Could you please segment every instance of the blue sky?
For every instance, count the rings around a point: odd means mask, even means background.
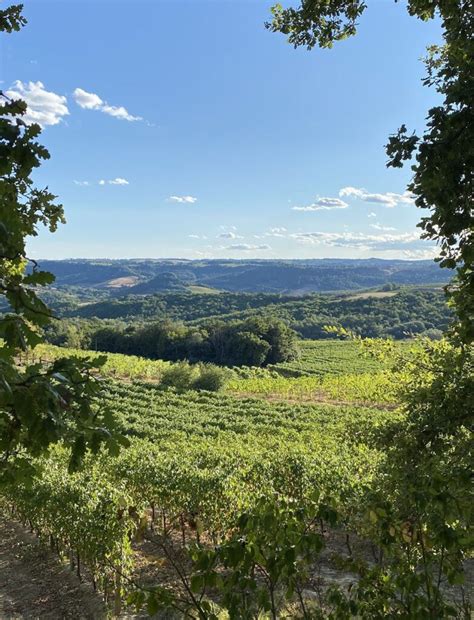
[[[30,101],[30,117],[43,123],[42,139],[52,156],[35,177],[39,184],[49,186],[65,206],[68,223],[53,235],[43,231],[28,246],[33,257],[185,257],[282,258],[335,257],[426,258],[433,254],[433,246],[418,240],[416,224],[421,216],[405,192],[411,171],[386,169],[384,146],[388,135],[404,123],[410,128],[422,128],[427,109],[436,102],[435,94],[420,85],[424,70],[421,60],[427,45],[440,40],[439,24],[409,18],[403,3],[369,0],[356,37],[336,45],[332,50],[294,50],[282,36],[263,29],[272,3],[261,0],[148,0],[24,1],[28,25],[21,33],[2,37],[1,50],[1,87]]]

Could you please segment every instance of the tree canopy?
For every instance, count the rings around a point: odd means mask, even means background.
[[[474,194],[474,46],[474,6],[472,0],[408,0],[407,9],[410,15],[425,21],[437,17],[441,20],[444,42],[443,46],[430,46],[425,61],[427,72],[423,85],[435,88],[442,98],[442,103],[428,110],[424,134],[410,133],[404,124],[390,137],[386,148],[389,167],[402,167],[406,161],[412,162],[413,177],[407,188],[415,197],[415,205],[430,212],[417,224],[422,230],[422,238],[436,240],[440,249],[439,261],[442,267],[457,269],[457,278],[448,290],[458,312],[459,321],[457,332],[462,341],[471,342],[474,338]],[[298,8],[283,8],[279,3],[272,8],[273,20],[267,24],[267,29],[287,35],[288,41],[296,47],[302,46],[328,48],[336,42],[356,34],[358,20],[368,7],[363,0],[332,0],[326,3],[319,0],[303,0]]]
[[[110,432],[112,422],[111,413],[94,407],[93,398],[99,387],[92,375],[96,363],[63,358],[50,365],[19,363],[19,356],[42,342],[42,330],[52,319],[51,311],[39,297],[36,289],[54,281],[54,275],[39,269],[37,263],[26,256],[26,238],[38,235],[38,226],[43,225],[53,233],[64,220],[63,206],[56,202],[56,197],[46,188],[36,188],[31,177],[33,170],[49,158],[49,151],[37,141],[42,129],[38,124],[27,124],[23,119],[27,107],[24,101],[10,99],[0,91],[0,293],[8,302],[11,311],[0,317],[0,479],[26,475],[33,472],[29,457],[45,453],[51,444],[61,441],[72,448],[70,468],[78,467],[87,448],[96,450],[104,440],[112,450],[117,448],[116,439]],[[8,34],[18,30],[27,23],[22,14],[22,5],[14,5],[0,12],[0,31]],[[26,271],[27,264],[33,264],[32,270]]]

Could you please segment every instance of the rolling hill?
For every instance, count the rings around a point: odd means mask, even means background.
[[[104,259],[76,259],[55,261],[45,260],[40,262],[41,267],[56,274],[56,288],[77,287],[109,290],[112,295],[135,294],[148,294],[158,292],[184,290],[197,286],[233,292],[261,292],[294,295],[302,295],[314,292],[356,291],[386,284],[405,285],[445,284],[451,276],[450,271],[441,269],[434,261],[411,261],[374,259],[358,260],[328,259],[298,260],[231,260],[135,259],[112,260]]]

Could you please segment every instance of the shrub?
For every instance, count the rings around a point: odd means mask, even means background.
[[[160,385],[164,387],[172,387],[179,391],[189,390],[197,378],[198,372],[198,367],[191,365],[187,362],[180,362],[175,364],[174,364],[164,371],[161,380]]]
[[[191,388],[198,390],[203,390],[216,392],[222,390],[229,378],[229,372],[222,368],[212,365],[200,365],[200,375],[194,381]]]

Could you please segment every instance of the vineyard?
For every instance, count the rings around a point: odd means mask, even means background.
[[[144,601],[146,589],[159,583],[161,597],[168,602],[177,596],[186,601],[184,610],[196,605],[189,583],[201,583],[193,573],[192,548],[211,549],[229,539],[243,513],[257,512],[264,501],[296,502],[300,510],[313,510],[315,505],[338,514],[338,525],[329,526],[320,518],[323,539],[344,541],[349,549],[363,544],[356,533],[365,518],[366,495],[376,482],[386,459],[385,445],[394,423],[399,425],[405,414],[396,408],[396,386],[402,375],[367,354],[354,342],[328,341],[305,343],[298,369],[287,375],[288,367],[234,369],[223,391],[180,390],[160,384],[164,372],[175,365],[108,353],[97,407],[109,409],[129,446],[118,454],[87,455],[84,470],[67,475],[68,452],[59,446],[39,462],[42,474],[29,483],[17,482],[4,490],[5,507],[61,555],[80,576],[89,578],[117,615],[126,601]],[[352,579],[344,572],[338,573],[328,556],[318,568],[329,580]],[[63,348],[40,346],[35,355],[50,361],[64,353]],[[200,594],[214,610],[219,610],[219,597],[204,587]],[[197,617],[208,617],[199,604]],[[83,356],[99,353],[73,352]]]
[[[377,438],[400,413],[372,406],[393,400],[386,389],[388,378],[373,359],[365,358],[355,344],[337,341],[305,344],[301,363],[308,371],[297,377],[283,377],[278,368],[235,372],[223,393],[188,390],[182,393],[160,387],[159,378],[169,364],[120,355],[108,354],[100,404],[112,411],[123,434],[131,443],[118,457],[103,453],[89,457],[85,471],[66,476],[67,456],[62,448],[57,448],[42,464],[43,475],[29,485],[16,484],[5,496],[15,515],[68,558],[75,570],[89,575],[117,612],[136,579],[144,560],[139,543],[133,541],[150,532],[158,533],[172,548],[153,549],[154,561],[171,566],[165,584],[172,589],[176,587],[169,553],[180,557],[185,546],[194,540],[206,544],[226,539],[241,512],[254,508],[262,499],[277,496],[296,499],[304,505],[318,491],[320,500],[332,501],[348,524],[356,520],[366,488],[384,457],[377,447]],[[350,404],[296,403],[290,401],[317,389],[321,395]],[[40,346],[35,355],[51,360],[65,353],[62,348]],[[281,401],[265,397],[279,392]],[[349,403],[365,400],[367,407]],[[341,375],[343,368],[351,374]]]
[[[238,395],[250,395],[263,397],[271,399],[275,398],[294,401],[350,403],[369,404],[376,406],[394,405],[396,401],[396,387],[398,377],[392,373],[381,371],[377,373],[343,374],[332,375],[326,374],[321,376],[313,375],[294,377],[271,376],[249,377],[230,380],[226,388],[228,392]]]
[[[100,371],[104,374],[126,379],[132,379],[137,378],[151,381],[160,379],[164,370],[170,366],[170,363],[162,360],[150,360],[140,357],[130,355],[114,354],[109,353],[105,354],[94,351],[60,347],[52,345],[42,344],[25,356],[20,361],[25,361],[29,362],[42,361],[50,362],[64,356],[73,356],[82,359],[87,358],[96,359],[105,356],[106,360]]]
[[[387,362],[383,363],[367,354],[358,343],[351,341],[326,340],[322,341],[301,341],[301,357],[295,361],[263,368],[239,367],[228,371],[222,389],[230,395],[244,397],[250,396],[295,401],[369,404],[383,406],[396,404],[396,376],[389,370]],[[101,370],[106,375],[120,379],[146,381],[159,384],[165,372],[177,365],[172,363],[159,360],[150,360],[134,356],[107,353],[105,363]],[[41,345],[35,349],[35,359],[52,361],[65,354],[95,359],[103,355],[96,352],[60,348],[50,345]],[[397,343],[392,345],[396,351],[408,345]]]
[[[298,360],[278,364],[272,367],[284,376],[316,376],[335,375],[358,374],[375,372],[380,370],[382,366],[381,362],[371,357],[365,353],[358,342],[347,340],[303,340],[300,344],[300,356]],[[399,349],[407,345],[403,342],[392,343],[394,348]]]

